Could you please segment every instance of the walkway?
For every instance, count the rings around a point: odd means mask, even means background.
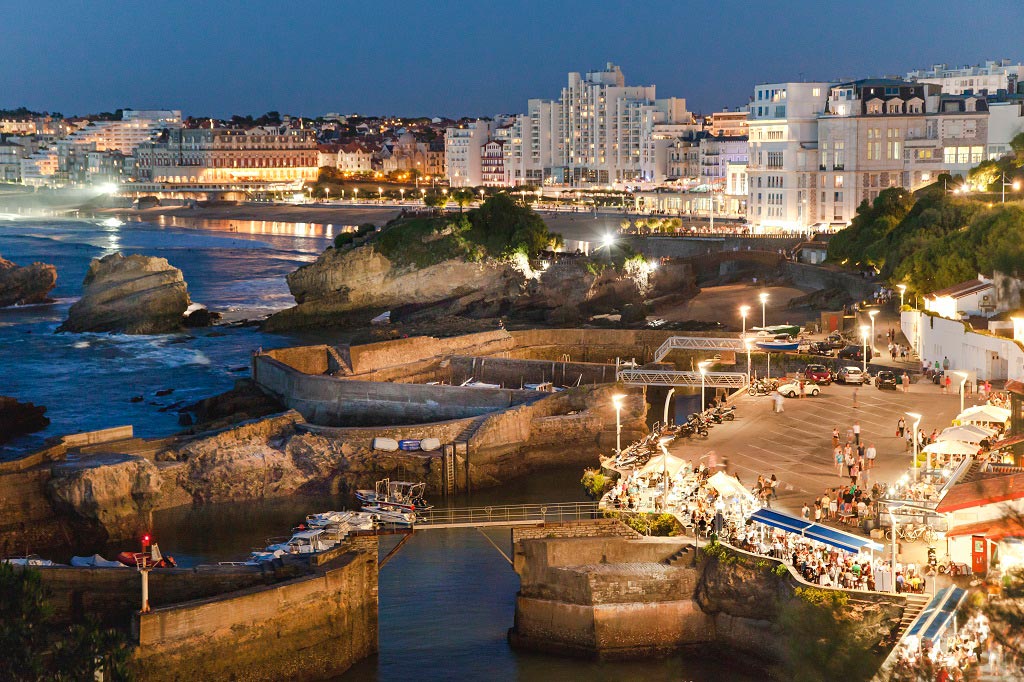
[[[425,512],[418,512],[416,520],[412,527],[413,531],[436,529],[498,527],[509,527],[523,525],[535,525],[551,522],[562,522],[594,519],[602,516],[598,502],[569,502],[567,503],[533,504],[456,508],[433,509]]]
[[[737,389],[747,387],[747,373],[737,372],[709,372],[703,373],[691,371],[684,371],[661,369],[624,369],[617,372],[617,380],[627,385],[660,386],[678,386],[705,387],[709,388],[720,387]]]

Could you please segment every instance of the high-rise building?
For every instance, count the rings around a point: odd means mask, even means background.
[[[445,167],[450,187],[475,187],[483,184],[481,160],[481,150],[489,141],[495,122],[481,119],[461,126],[447,128],[445,134]]]

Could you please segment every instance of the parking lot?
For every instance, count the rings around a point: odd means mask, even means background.
[[[805,502],[810,503],[827,488],[850,480],[836,475],[831,442],[832,428],[839,427],[842,441],[855,420],[860,420],[862,440],[875,444],[877,455],[874,469],[868,471],[867,485],[879,481],[889,483],[899,478],[911,464],[912,457],[905,447],[905,440],[896,437],[896,422],[906,411],[922,414],[921,428],[929,435],[933,429],[943,430],[960,411],[959,395],[943,395],[939,387],[928,382],[911,385],[908,393],[878,389],[873,386],[854,387],[833,384],[822,388],[819,397],[785,398],[783,413],[773,413],[773,399],[766,396],[751,397],[745,394],[736,401],[737,420],[714,426],[707,439],[680,439],[669,447],[673,454],[696,461],[713,451],[719,463],[727,460],[729,474],[738,474],[745,487],[752,488],[758,475],[775,474],[780,481],[778,501],[772,505],[797,514]],[[967,396],[966,407],[979,402],[976,396]],[[856,389],[859,407],[853,408],[853,397]],[[909,429],[913,422],[905,416]]]

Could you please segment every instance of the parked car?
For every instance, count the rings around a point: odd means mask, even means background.
[[[899,379],[895,373],[891,371],[883,370],[876,375],[874,382],[878,389],[889,389],[896,390],[900,382]]]
[[[846,346],[848,344],[839,333],[833,332],[827,336],[824,342],[832,349],[840,349]]]
[[[862,385],[860,384],[870,383],[870,377],[859,367],[847,366],[841,368],[838,372],[835,379],[837,383]]]
[[[808,364],[805,368],[803,374],[805,378],[819,385],[827,385],[831,383],[833,379],[831,371],[825,365],[819,364]]]
[[[840,359],[862,361],[864,356],[864,346],[860,345],[848,345],[841,350],[840,350],[837,357]],[[869,346],[867,349],[867,359],[869,362],[872,358],[872,352]]]
[[[833,347],[828,342],[810,342],[807,352],[811,354],[829,356],[833,355],[835,351]]]
[[[779,386],[778,392],[784,396],[791,398],[800,396],[801,389],[799,380],[788,380]],[[808,381],[804,383],[803,392],[805,396],[818,396],[820,393],[820,388],[815,384]]]

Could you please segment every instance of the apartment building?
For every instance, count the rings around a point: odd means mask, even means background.
[[[141,144],[136,151],[137,174],[141,181],[161,184],[169,190],[178,187],[229,188],[240,186],[291,185],[316,179],[318,171],[318,151],[315,134],[312,130],[293,130],[285,134],[269,134],[262,130],[216,129],[169,129],[157,140]]]
[[[483,148],[491,138],[491,134],[495,125],[493,121],[482,119],[459,126],[447,128],[445,134],[444,164],[450,187],[475,187],[483,184],[481,160]]]
[[[801,229],[814,222],[810,217],[819,215],[818,160],[818,119],[824,112],[832,84],[827,82],[788,82],[757,85],[749,107],[747,180],[748,192],[747,218],[756,225],[770,228]]]
[[[710,124],[706,131],[713,137],[745,137],[748,135],[747,128],[747,123],[749,112],[745,107],[731,111],[727,109],[720,112],[715,112],[710,115]]]
[[[1007,93],[1017,93],[1019,88],[1024,84],[1024,64],[1014,64],[1009,60],[990,60],[980,65],[949,68],[947,64],[938,64],[929,69],[907,72],[906,80],[933,84],[941,87],[943,93],[951,95],[974,94],[982,94],[995,95],[1001,90]]]
[[[709,185],[718,190],[724,189],[729,173],[729,166],[737,164],[746,165],[748,161],[748,140],[747,135],[741,136],[726,136],[704,137],[699,140],[699,166],[700,173],[699,180],[701,184]]]

